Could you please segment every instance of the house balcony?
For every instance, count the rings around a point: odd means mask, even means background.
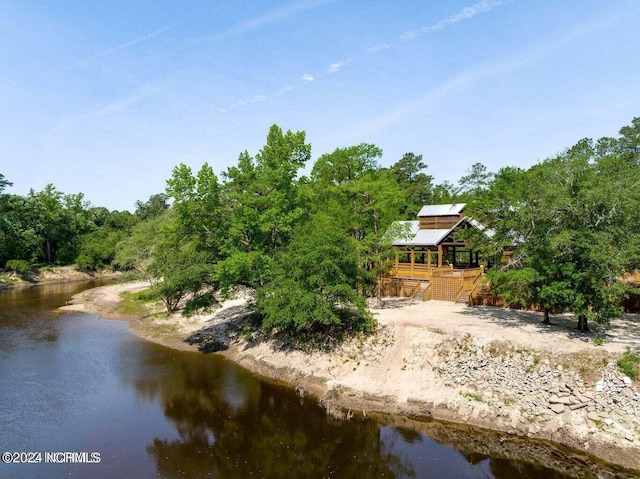
[[[427,280],[434,276],[443,277],[475,278],[483,274],[484,270],[482,266],[478,267],[462,268],[456,268],[452,265],[440,267],[426,264],[414,263],[407,263],[397,262],[387,271],[386,276],[391,277],[406,279]]]

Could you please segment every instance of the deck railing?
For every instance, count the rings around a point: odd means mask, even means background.
[[[440,267],[434,266],[430,266],[423,264],[399,263],[389,269],[386,276],[395,277],[399,277],[407,279],[421,279],[428,278],[432,276],[443,276],[469,278],[477,278],[483,271],[483,267],[475,268],[457,269],[452,266],[446,266]]]
[[[429,283],[423,293],[423,298],[422,296],[423,301],[428,301],[433,299],[433,288],[431,287],[431,283]]]
[[[386,273],[388,280],[397,281],[409,287],[409,289],[405,294],[413,299],[420,292],[421,282],[428,282],[428,286],[423,292],[423,300],[436,299],[452,301],[457,301],[467,293],[471,294],[477,287],[484,268],[456,269],[450,266],[442,267],[431,266],[420,264],[398,263]],[[413,281],[419,281],[416,285]]]

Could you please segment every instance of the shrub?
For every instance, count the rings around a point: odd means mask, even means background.
[[[632,351],[628,347],[621,359],[617,361],[618,368],[626,375],[633,380],[637,379],[640,375],[640,356]]]
[[[29,271],[30,265],[27,261],[14,259],[15,260],[10,260],[6,262],[6,270],[13,271],[19,274],[23,274]]]

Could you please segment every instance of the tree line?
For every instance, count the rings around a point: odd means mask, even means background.
[[[488,273],[494,293],[504,299],[509,306],[540,305],[544,311],[544,322],[549,323],[549,312],[571,311],[578,317],[578,329],[588,331],[588,321],[605,322],[622,314],[621,300],[631,292],[639,292],[625,279],[640,268],[640,118],[635,118],[631,125],[623,127],[618,138],[583,139],[557,156],[545,160],[526,170],[515,167],[505,167],[489,177],[486,186],[479,189],[470,200],[469,211],[478,221],[490,229],[492,235],[477,237],[474,241],[486,256],[497,255],[505,259]]]
[[[185,313],[212,306],[220,294],[242,285],[255,289],[263,328],[274,333],[305,338],[369,329],[374,323],[364,303],[392,258],[388,230],[397,219],[413,219],[424,204],[467,202],[469,213],[488,228],[484,233],[467,238],[486,258],[503,257],[489,273],[494,290],[510,304],[542,304],[547,312],[572,310],[586,323],[587,319],[605,320],[619,314],[616,301],[630,290],[618,280],[624,273],[638,268],[640,244],[636,220],[640,205],[640,118],[620,130],[620,137],[584,140],[560,154],[526,169],[506,167],[493,174],[480,163],[473,165],[456,185],[446,182],[435,184],[420,154],[408,153],[390,167],[381,167],[382,149],[367,143],[338,149],[318,157],[308,175],[300,175],[312,154],[304,132],[291,132],[272,125],[262,149],[252,157],[246,150],[219,178],[206,162],[197,172],[184,164],[175,166],[163,192],[136,203],[135,213],[113,211],[90,205],[81,194],[64,194],[51,185],[24,197],[3,192],[11,183],[0,173],[0,263],[15,269],[37,264],[75,264],[86,271],[107,268],[135,271],[152,282],[151,292],[172,312],[186,301]]]

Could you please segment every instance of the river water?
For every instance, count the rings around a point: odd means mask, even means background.
[[[244,478],[393,478],[542,478],[593,477],[607,467],[548,445],[508,439],[502,435],[461,428],[432,421],[417,422],[395,418],[360,419],[344,422],[330,419],[311,397],[302,399],[290,389],[261,380],[219,356],[177,351],[139,339],[129,332],[128,324],[82,313],[56,312],[73,294],[96,284],[68,283],[0,292],[0,452],[34,453],[1,457],[33,463],[0,463],[0,477],[33,478],[89,477],[96,478]]]

